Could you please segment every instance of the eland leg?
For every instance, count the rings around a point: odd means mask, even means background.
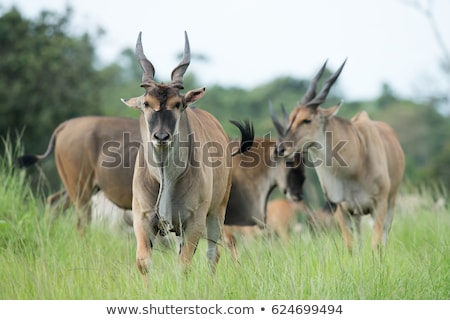
[[[138,206],[133,207],[133,227],[137,245],[136,250],[136,264],[140,273],[144,276],[148,274],[151,268],[151,251],[153,242],[156,236],[156,229],[151,227],[152,223],[149,219],[149,214],[145,212],[139,210]]]
[[[219,248],[218,246],[219,242],[223,244],[223,219],[218,218],[220,216],[224,217],[224,215],[219,215],[211,214],[207,216],[206,221],[207,248],[206,254],[209,264],[211,270],[214,275],[220,256]],[[235,242],[233,245],[235,250]]]
[[[386,227],[390,228],[390,224],[392,220],[393,211],[391,210],[388,212],[387,198],[386,200],[379,200],[375,209],[373,213],[374,224],[373,228],[372,241],[372,247],[374,251],[381,251],[384,244],[386,244],[387,233],[388,231]]]
[[[388,201],[387,213],[384,225],[383,234],[383,245],[386,246],[387,244],[388,236],[391,228],[394,215],[394,212],[396,195],[391,195],[391,196]]]
[[[224,226],[223,231],[224,229],[224,241],[230,251],[231,254],[234,262],[239,264],[239,262],[236,242],[236,237],[234,236],[232,227],[228,226]]]
[[[181,238],[179,260],[184,269],[185,274],[189,272],[189,271],[193,256],[195,252],[201,237],[205,232],[205,221],[195,221],[190,220],[186,224],[185,228]],[[206,216],[206,214],[198,212],[200,216]]]
[[[352,217],[353,219],[356,232],[356,238],[357,244],[356,242],[357,249],[357,253],[359,253],[359,255],[362,251],[362,247],[363,243],[361,227],[361,221],[362,217],[360,215],[356,215]]]
[[[338,205],[335,212],[336,218],[337,220],[343,235],[344,241],[350,253],[353,251],[353,240],[352,225],[352,221],[350,215],[347,211],[344,211],[340,205]]]

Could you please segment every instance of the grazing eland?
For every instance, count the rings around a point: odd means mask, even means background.
[[[325,81],[322,89],[316,96],[316,86],[326,67],[326,62],[311,82],[309,87],[299,104],[290,114],[287,127],[282,125],[270,106],[273,122],[280,134],[277,155],[290,158],[297,152],[306,152],[313,163],[323,191],[328,201],[337,205],[335,213],[347,247],[351,252],[353,245],[353,221],[361,242],[361,215],[370,214],[373,219],[372,247],[375,251],[386,245],[393,218],[396,196],[403,177],[405,166],[404,153],[395,132],[388,124],[370,119],[367,113],[363,111],[358,113],[350,121],[336,115],[342,103],[326,109],[319,106],[325,102],[330,89],[345,66],[345,60],[341,67]]]
[[[141,275],[146,275],[150,270],[152,258],[152,243],[157,235],[173,232],[180,237],[180,245],[179,260],[186,270],[190,264],[199,241],[206,231],[207,249],[207,260],[213,273],[219,259],[218,242],[223,239],[223,227],[226,209],[229,198],[232,178],[231,171],[232,152],[229,148],[230,141],[221,125],[210,113],[190,106],[204,96],[205,88],[194,89],[182,94],[184,74],[190,62],[190,51],[187,33],[185,33],[185,48],[182,60],[172,72],[170,84],[157,83],[154,79],[155,69],[144,53],[140,33],[137,40],[136,51],[143,74],[141,85],[145,91],[144,95],[134,98],[121,100],[128,106],[140,110],[140,128],[142,143],[137,156],[133,179],[133,197],[132,204],[134,232],[137,240],[136,263]],[[238,151],[233,154],[246,151],[252,145],[253,130],[248,122],[244,125],[234,122],[240,128],[242,140]]]

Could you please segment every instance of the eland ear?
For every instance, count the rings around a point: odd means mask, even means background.
[[[338,112],[343,104],[343,100],[341,100],[339,104],[336,105],[329,108],[325,109],[324,110],[325,117],[329,119],[335,116]]]
[[[121,99],[122,102],[129,107],[134,108],[140,108],[143,106],[144,100],[144,96],[138,96],[140,97],[135,97],[127,99]]]
[[[192,104],[200,99],[204,96],[206,88],[201,88],[197,89],[194,89],[187,92],[184,96],[184,106],[186,107]]]

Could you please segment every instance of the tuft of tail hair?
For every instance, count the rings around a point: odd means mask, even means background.
[[[237,121],[233,120],[229,120],[229,122],[236,126],[239,130],[241,134],[241,141],[240,146],[238,150],[232,153],[232,157],[240,153],[244,153],[250,149],[253,145],[254,137],[254,128],[253,123],[252,123],[247,119],[242,122]]]
[[[16,160],[16,164],[18,168],[22,168],[30,166],[36,163],[39,159],[36,155],[25,155],[18,157]]]

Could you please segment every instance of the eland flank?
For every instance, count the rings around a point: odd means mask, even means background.
[[[77,227],[82,235],[91,219],[91,197],[102,189],[106,198],[122,209],[131,209],[132,187],[132,180],[136,155],[140,145],[140,133],[136,128],[138,121],[132,118],[88,116],[70,119],[60,124],[53,132],[46,152],[41,155],[24,155],[17,159],[19,167],[29,166],[48,157],[54,149],[56,166],[65,189],[50,196],[47,201],[50,205],[62,199],[64,208],[68,207],[71,201],[75,206],[78,218]]]

